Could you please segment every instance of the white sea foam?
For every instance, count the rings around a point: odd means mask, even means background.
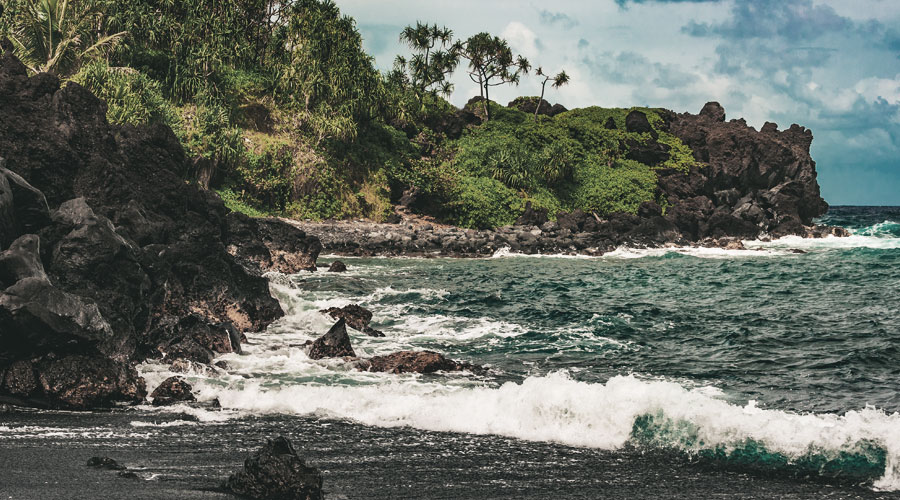
[[[761,443],[771,452],[780,453],[790,458],[799,458],[812,453],[835,456],[842,451],[854,452],[862,440],[872,442],[887,451],[887,467],[884,476],[875,485],[883,489],[900,489],[900,414],[889,415],[872,407],[843,414],[800,414],[759,408],[753,401],[744,406],[736,406],[717,398],[717,390],[706,388],[690,390],[672,382],[643,380],[630,376],[616,376],[603,385],[574,381],[563,372],[498,386],[472,386],[427,382],[414,376],[386,378],[380,383],[363,385],[289,384],[269,385],[257,380],[244,380],[229,384],[198,384],[202,394],[216,396],[224,406],[256,413],[286,413],[348,419],[368,425],[387,427],[407,426],[425,430],[509,436],[525,440],[553,442],[574,446],[614,449],[620,448],[629,440],[636,419],[644,415],[658,415],[686,425],[672,426],[674,435],[664,437],[672,445],[696,452],[701,446],[684,443],[702,443],[703,449],[721,447],[727,450],[751,440]],[[689,440],[678,432],[691,432]]]
[[[829,236],[822,238],[804,238],[797,236],[787,236],[770,241],[749,240],[744,242],[745,247],[749,248],[770,250],[787,249],[799,249],[807,251],[862,248],[881,249],[895,249],[900,248],[900,238],[880,236],[872,236],[859,233],[855,233],[850,236],[844,237]]]

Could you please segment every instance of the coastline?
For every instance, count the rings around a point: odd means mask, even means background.
[[[729,250],[748,250],[743,243],[747,238],[735,237],[707,238],[697,241],[690,241],[680,237],[669,239],[665,235],[653,237],[641,232],[637,234],[630,232],[612,233],[601,231],[574,231],[561,227],[557,221],[549,221],[539,226],[523,224],[488,230],[467,229],[416,219],[407,219],[395,224],[359,220],[353,221],[325,221],[321,222],[299,221],[284,218],[280,220],[320,240],[323,247],[322,256],[348,257],[487,258],[506,252],[510,254],[599,257],[621,248],[646,249],[687,248],[705,248]],[[847,233],[831,226],[816,225],[806,227],[804,238],[846,237]],[[645,221],[636,218],[635,228],[640,229]],[[774,239],[764,235],[758,241],[767,242]]]
[[[900,498],[896,492],[879,492],[861,487],[738,471],[696,461],[670,451],[631,448],[615,451],[574,448],[556,444],[524,442],[509,438],[424,431],[407,428],[380,428],[339,420],[292,416],[251,417],[200,425],[184,420],[184,414],[132,409],[85,413],[23,412],[4,415],[3,422],[24,428],[45,429],[44,435],[7,439],[0,456],[8,465],[0,477],[0,491],[10,499],[222,499],[239,497],[218,490],[223,480],[240,466],[247,454],[273,435],[283,434],[291,438],[304,458],[323,471],[326,499],[444,498],[566,498],[693,498],[727,496],[741,491],[741,498],[835,498],[886,499]],[[119,477],[115,471],[88,468],[85,464],[91,456],[109,456],[137,473],[138,478]],[[56,438],[46,430],[60,424],[82,435]],[[115,438],[116,432],[141,432],[141,439]],[[415,480],[423,474],[435,479],[424,484]]]

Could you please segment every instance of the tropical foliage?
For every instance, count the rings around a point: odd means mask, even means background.
[[[0,35],[12,38],[17,54],[34,72],[49,71],[84,86],[108,102],[109,122],[134,125],[165,124],[172,128],[194,161],[186,180],[197,180],[219,192],[229,208],[254,215],[274,214],[309,219],[363,217],[383,220],[407,189],[420,193],[413,209],[465,227],[489,227],[513,223],[528,202],[551,213],[579,208],[601,215],[616,211],[636,211],[641,201],[656,200],[656,169],[673,168],[686,172],[695,164],[691,150],[665,130],[657,110],[641,108],[658,134],[658,142],[669,147],[670,160],[653,167],[629,160],[629,147],[657,139],[624,131],[628,109],[582,108],[552,116],[528,113],[490,101],[491,88],[516,84],[532,69],[526,58],[515,54],[507,41],[486,32],[458,40],[450,28],[418,21],[397,34],[410,52],[397,58],[393,70],[382,74],[364,49],[354,20],[342,14],[331,0],[21,0],[8,3],[0,22]],[[454,72],[461,68],[479,88],[479,97],[461,111],[447,101]],[[542,96],[522,98],[540,103],[548,87],[558,90],[570,82],[566,72],[547,73],[537,68]]]

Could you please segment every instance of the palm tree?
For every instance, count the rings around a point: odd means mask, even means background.
[[[103,16],[95,0],[75,0],[70,7],[70,0],[26,0],[23,18],[13,32],[13,40],[18,49],[22,61],[34,72],[51,72],[64,75],[77,70],[83,59],[100,55],[103,49],[112,46],[126,35],[124,31],[109,35],[104,34],[99,30],[103,25]]]
[[[554,82],[550,86],[557,89],[569,83],[570,79],[564,70],[552,77],[543,73],[542,67],[539,67],[536,71],[536,75],[544,77],[542,84],[542,88],[541,95],[535,108],[534,116],[534,120],[537,120],[538,113],[545,94],[546,84],[550,81]]]

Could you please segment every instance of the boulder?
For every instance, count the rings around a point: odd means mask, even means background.
[[[109,406],[116,402],[141,403],[146,396],[145,382],[130,364],[99,356],[72,355],[61,358],[42,360],[36,367],[43,396],[49,400],[51,407],[80,410]]]
[[[184,360],[204,364],[210,364],[215,357],[213,352],[193,339],[189,338],[184,338],[161,348],[164,354],[163,361],[169,363],[175,362],[177,360]]]
[[[649,133],[656,140],[656,133],[652,127],[645,113],[637,110],[633,110],[628,113],[625,121],[626,131],[630,133]]]
[[[6,251],[0,252],[0,289],[10,286],[23,279],[34,278],[41,280],[48,280],[47,276],[40,258],[40,240],[38,236],[29,234],[21,237],[14,241]]]
[[[626,158],[632,160],[651,166],[656,166],[669,160],[671,147],[665,144],[660,143],[653,139],[645,142],[629,138],[624,141],[623,147],[627,150]]]
[[[95,304],[84,301],[79,297],[56,288],[45,279],[30,277],[21,280],[0,293],[0,341],[7,355],[38,356],[51,351],[68,352],[105,352],[111,355],[116,352],[115,335]]]
[[[195,401],[196,399],[192,392],[192,386],[181,377],[174,376],[166,379],[150,394],[153,406],[166,406],[178,403],[185,402]]]
[[[384,372],[397,374],[404,373],[419,373],[426,374],[441,371],[483,371],[483,368],[468,363],[451,360],[438,353],[427,351],[400,351],[389,355],[372,357],[359,364],[359,369],[372,372]]]
[[[555,103],[551,108],[549,114],[549,116],[554,117],[560,114],[568,111],[568,109],[564,106],[558,103]]]
[[[369,324],[373,315],[370,311],[356,304],[351,304],[341,308],[333,307],[319,311],[328,315],[337,320],[341,319],[345,320],[347,325],[354,329],[373,337],[384,337],[383,333],[370,327]]]
[[[312,343],[307,356],[315,360],[326,358],[343,357],[347,356],[352,357],[356,357],[346,330],[346,320],[342,318],[337,321],[329,330],[327,333]]]
[[[273,440],[268,440],[266,445],[245,460],[243,468],[229,477],[224,485],[225,489],[244,497],[262,500],[319,500],[323,499],[322,486],[322,476],[318,469],[308,466],[297,454],[289,440],[283,437],[279,437]]]
[[[549,221],[548,214],[548,210],[544,208],[533,209],[531,201],[527,201],[525,207],[524,211],[515,222],[516,225],[523,226],[541,226]]]
[[[533,97],[524,97],[519,97],[508,103],[507,107],[520,110],[521,111],[533,115],[537,109],[539,115],[551,115],[553,108],[548,101],[535,96]]]
[[[5,224],[12,224],[13,233],[6,229],[0,236],[4,240],[13,240],[18,234],[29,233],[36,233],[50,222],[50,211],[45,195],[18,174],[0,165],[0,207],[0,214],[4,214]],[[7,244],[10,242],[0,240],[0,244]]]
[[[610,130],[616,130],[617,126],[613,117],[611,116],[609,117],[608,117],[604,124],[604,128]]]
[[[726,118],[726,114],[724,109],[718,102],[712,101],[714,102],[707,102],[700,111],[699,116],[709,119],[716,122],[725,122]]]
[[[347,271],[347,266],[342,262],[338,260],[334,261],[333,261],[328,269],[328,272],[343,272]]]

